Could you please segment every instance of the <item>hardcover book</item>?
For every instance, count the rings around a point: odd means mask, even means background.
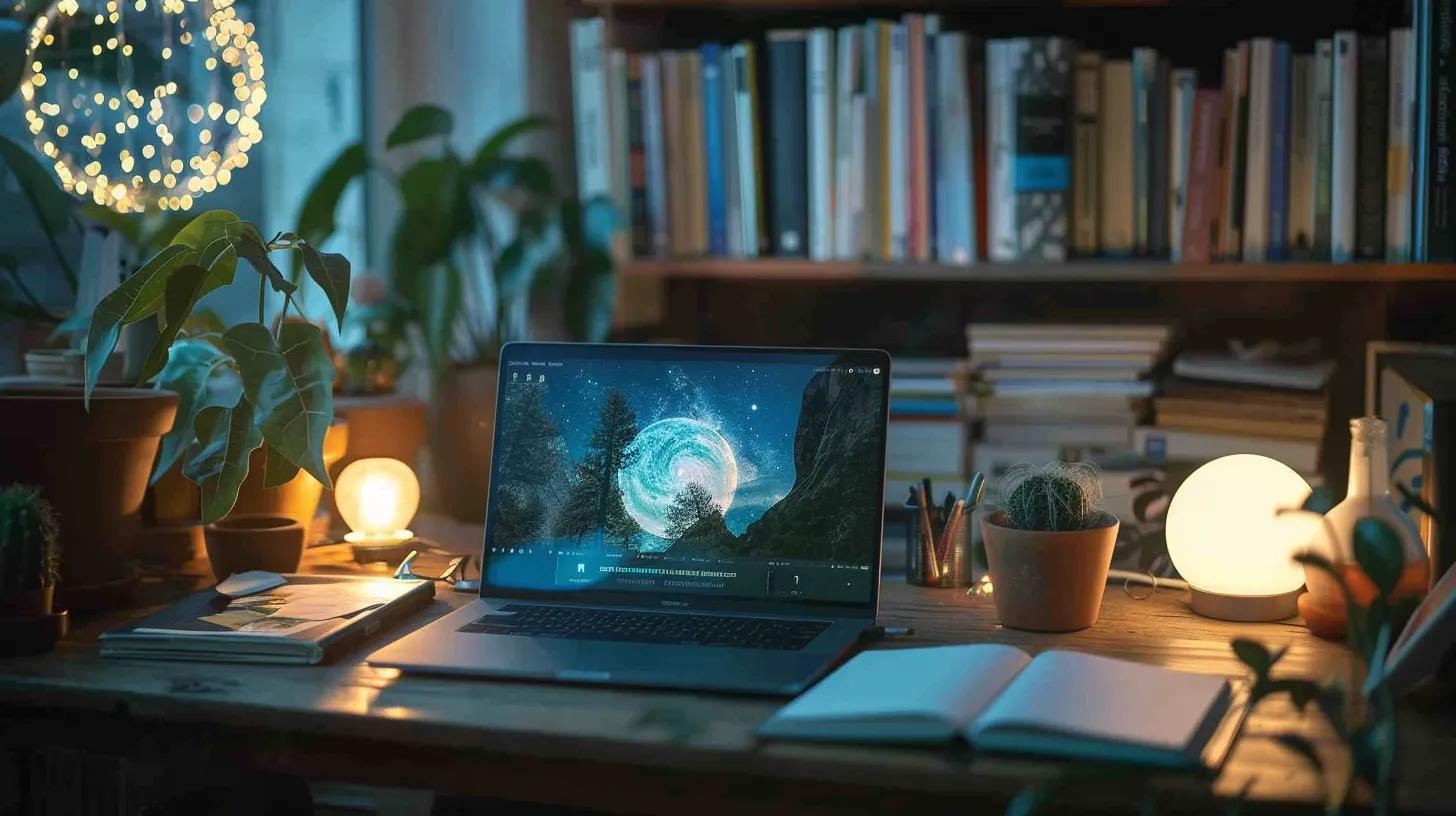
[[[1219,145],[1221,96],[1218,91],[1210,89],[1195,91],[1189,157],[1187,200],[1183,230],[1182,260],[1193,263],[1209,263],[1212,259],[1212,250],[1216,243],[1217,224],[1215,219]]]
[[[1132,68],[1130,60],[1108,59],[1103,63],[1100,93],[1101,108],[1099,136],[1101,160],[1099,186],[1099,248],[1102,253],[1117,256],[1132,255],[1134,247],[1133,141],[1132,135],[1134,114]]]
[[[807,35],[801,31],[771,31],[767,40],[767,88],[769,100],[768,127],[768,170],[772,185],[771,205],[774,252],[781,256],[806,256],[808,252],[807,236],[808,222],[808,145],[806,121],[807,91]]]
[[[1356,219],[1355,257],[1364,260],[1382,260],[1385,256],[1385,221],[1387,174],[1387,152],[1389,73],[1387,42],[1384,37],[1362,36],[1359,43],[1357,100],[1359,131],[1357,138]]]
[[[1315,119],[1314,238],[1313,254],[1316,259],[1327,260],[1332,256],[1332,204],[1334,149],[1333,130],[1333,39],[1323,39],[1316,42],[1313,88]]]
[[[1270,260],[1283,260],[1287,258],[1286,242],[1289,229],[1290,173],[1290,136],[1291,120],[1290,113],[1292,54],[1289,42],[1275,42],[1273,54],[1269,172],[1268,227],[1266,235],[1266,257]]]
[[[627,94],[629,174],[631,204],[630,217],[633,255],[643,257],[652,254],[652,230],[651,217],[649,213],[642,64],[642,55],[630,54],[627,58]]]
[[[1355,257],[1356,243],[1357,166],[1358,162],[1357,141],[1359,137],[1358,96],[1358,66],[1359,36],[1354,32],[1346,31],[1335,34],[1332,93],[1331,230],[1331,259],[1337,262],[1349,261]]]
[[[1077,255],[1090,256],[1097,254],[1099,244],[1098,206],[1100,149],[1099,144],[1100,85],[1101,87],[1102,55],[1094,51],[1082,51],[1077,54],[1074,72],[1074,141],[1072,203],[1073,236],[1072,249]]]
[[[1071,43],[1061,37],[1028,38],[1017,50],[1018,61],[1014,63],[1016,96],[1015,150],[1012,173],[1015,196],[1015,223],[1018,259],[1060,261],[1066,258],[1069,223],[1068,207],[1071,143],[1069,129],[1071,82]]]

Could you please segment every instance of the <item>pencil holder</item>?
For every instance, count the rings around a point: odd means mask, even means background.
[[[943,588],[965,587],[973,584],[973,559],[971,553],[971,539],[972,521],[969,512],[958,526],[959,530],[944,547],[937,551],[932,562],[931,554],[921,535],[921,518],[918,506],[914,501],[907,501],[904,506],[908,516],[906,544],[906,581],[912,585]]]

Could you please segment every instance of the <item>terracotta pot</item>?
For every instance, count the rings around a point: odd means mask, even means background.
[[[1119,526],[1118,520],[1105,513],[1104,526],[1082,531],[1054,532],[1021,530],[1004,526],[1005,513],[994,513],[983,518],[982,527],[993,590],[992,594],[999,619],[1005,627],[1037,631],[1071,631],[1089,627],[1097,621]]]
[[[230,515],[205,528],[206,551],[215,576],[220,581],[233,574],[254,570],[263,570],[280,573],[296,572],[304,549],[305,528],[291,518],[274,515]]]
[[[255,515],[270,515],[291,518],[306,529],[312,524],[320,502],[323,486],[310,475],[301,470],[288,482],[275,488],[265,488],[265,474],[267,451],[266,445],[254,451],[249,459],[249,472],[240,489],[237,501],[228,516]],[[349,444],[350,429],[346,422],[336,419],[330,426],[324,440],[322,453],[326,468],[331,466],[343,456]]]
[[[79,386],[0,383],[0,450],[3,454],[0,483],[29,483],[38,485],[60,518],[61,588],[113,581],[129,573],[130,545],[160,438],[173,425],[179,397],[174,393],[149,389],[98,387],[93,393],[89,413],[84,406]]]
[[[480,522],[484,520],[489,478],[496,406],[498,367],[493,364],[455,368],[443,378],[432,419],[430,433],[430,450],[436,477],[436,486],[447,512],[461,521]]]

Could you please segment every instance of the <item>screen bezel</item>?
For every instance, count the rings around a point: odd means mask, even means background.
[[[481,597],[530,599],[610,605],[651,606],[677,609],[808,615],[873,619],[877,613],[883,556],[884,514],[880,512],[876,538],[871,549],[871,595],[866,602],[844,602],[813,600],[786,601],[708,596],[680,593],[585,589],[564,591],[507,587],[488,584],[489,535],[494,525],[494,460],[492,456],[491,487],[488,491],[484,532],[481,548]],[[507,343],[501,350],[497,386],[495,417],[499,417],[504,407],[506,373],[510,363],[526,360],[618,359],[663,361],[664,365],[683,360],[715,360],[732,361],[737,357],[761,358],[812,355],[835,356],[837,364],[862,364],[882,368],[880,414],[876,496],[883,496],[891,357],[885,351],[869,349],[623,344],[592,344],[522,341]],[[500,443],[500,422],[492,431],[492,453]]]

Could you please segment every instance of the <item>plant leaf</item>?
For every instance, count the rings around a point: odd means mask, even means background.
[[[236,264],[236,255],[227,239],[227,227],[239,220],[235,214],[220,209],[200,214],[178,231],[171,244],[159,252],[158,256],[172,248],[179,246],[196,252],[195,263],[209,270],[210,274],[203,290],[204,295],[232,281]],[[151,315],[162,308],[165,300],[166,278],[162,277],[147,281],[127,319],[128,324]]]
[[[436,136],[448,137],[453,129],[453,117],[447,109],[431,104],[420,104],[406,111],[388,135],[386,141],[386,148],[390,149],[424,139]]]
[[[144,384],[158,374],[168,362],[169,350],[202,294],[209,270],[195,264],[184,264],[173,272],[167,283],[165,304],[160,332],[153,344],[139,376],[138,384]]]
[[[351,270],[349,260],[342,254],[320,252],[308,243],[299,244],[299,251],[303,259],[304,266],[315,283],[324,291],[335,314],[341,332],[349,298]]]
[[[521,157],[501,156],[473,165],[473,175],[478,183],[495,190],[520,189],[542,196],[550,196],[555,188],[554,175],[549,164],[538,157],[525,156]]]
[[[60,187],[53,173],[36,158],[28,149],[6,137],[0,135],[0,158],[16,177],[22,189],[35,205],[35,215],[46,232],[52,235],[63,233],[70,225],[75,200]]]
[[[1271,655],[1264,645],[1256,641],[1240,638],[1232,641],[1231,646],[1237,657],[1255,673],[1256,677],[1261,679],[1266,677],[1272,665]]]
[[[235,504],[240,487],[247,475],[250,453],[262,443],[262,437],[254,422],[254,413],[246,395],[240,395],[235,407],[209,406],[198,412],[194,426],[196,438],[188,449],[184,475],[201,487],[201,522],[208,525],[225,516]]]
[[[1397,585],[1404,567],[1403,545],[1399,535],[1387,522],[1374,518],[1361,518],[1355,523],[1353,534],[1354,555],[1361,568],[1377,587],[1383,599],[1388,599]]]
[[[333,416],[332,399],[333,364],[324,349],[320,330],[314,325],[286,322],[281,328],[277,344],[262,324],[246,323],[231,328],[224,336],[224,344],[233,355],[243,380],[244,392],[254,404],[263,438],[286,458],[306,471],[327,488],[331,484],[322,456],[323,439]]]
[[[1393,482],[1396,489],[1405,500],[1438,523],[1443,523],[1442,513],[1426,501],[1421,495],[1405,484],[1397,480]]]
[[[102,368],[117,342],[122,325],[139,319],[155,312],[155,308],[138,316],[140,300],[152,289],[165,290],[165,282],[175,268],[181,265],[192,253],[186,246],[172,245],[156,255],[99,302],[93,312],[85,343],[85,376],[84,395],[86,404],[89,408],[89,397],[95,386]]]
[[[419,289],[415,299],[427,347],[434,362],[433,368],[437,372],[443,372],[443,368],[449,358],[455,327],[461,304],[461,275],[456,268],[448,264],[436,264],[422,273],[418,282]]]
[[[299,466],[290,461],[270,445],[268,445],[265,460],[265,473],[264,486],[269,489],[278,487],[287,483],[293,479],[300,470]]]
[[[171,429],[162,437],[158,455],[150,480],[152,485],[175,464],[195,438],[194,427],[197,414],[208,404],[208,385],[211,378],[225,360],[225,355],[210,343],[183,338],[171,346],[165,366],[158,376],[156,387],[179,394],[177,417]]]
[[[476,154],[473,165],[478,169],[490,160],[500,155],[513,141],[526,133],[551,127],[552,123],[548,118],[537,116],[525,116],[503,125],[482,144]]]
[[[0,18],[0,102],[4,102],[15,91],[23,74],[26,59],[25,28],[20,19]]]
[[[260,274],[266,277],[274,290],[285,295],[292,295],[298,287],[287,279],[268,256],[269,249],[261,235],[254,226],[246,222],[238,222],[228,228],[228,237],[238,256],[244,258]]]

